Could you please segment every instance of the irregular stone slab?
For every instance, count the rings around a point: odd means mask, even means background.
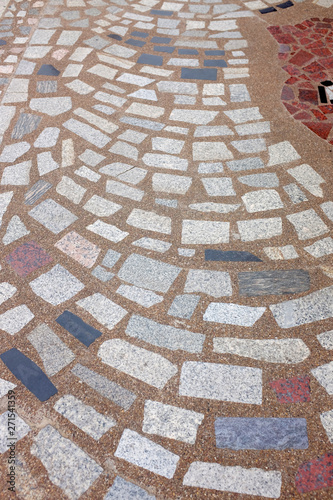
[[[242,339],[227,337],[213,338],[214,352],[222,354],[227,353],[273,363],[284,363],[293,364],[302,362],[310,355],[310,351],[304,342],[300,339],[268,339],[264,340],[250,339]]]
[[[232,183],[232,178],[222,177],[218,178],[214,177],[209,178],[202,178],[201,180],[208,195],[209,196],[215,196],[213,197],[222,196],[232,196],[237,195],[233,188]],[[211,143],[206,143],[209,144]]]
[[[168,174],[155,173],[152,177],[152,185],[154,191],[163,192],[174,194],[178,194],[182,195],[186,194],[192,183],[192,177],[181,176]]]
[[[227,147],[224,142],[192,142],[193,158],[194,161],[200,161],[223,160],[228,160],[233,158],[233,155]],[[231,194],[235,194],[234,192]]]
[[[71,231],[58,241],[54,246],[64,253],[69,256],[82,265],[90,269],[94,264],[100,252],[100,248],[74,231]]]
[[[249,192],[242,196],[242,200],[245,205],[246,210],[250,213],[253,213],[261,211],[273,210],[280,209],[284,206],[280,197],[277,191],[272,189],[265,190],[260,190]]]
[[[15,114],[16,108],[15,106],[0,106],[0,144],[1,142],[4,134],[8,128],[11,122],[11,121]]]
[[[253,241],[261,239],[269,239],[282,234],[282,219],[279,217],[272,218],[257,219],[238,221],[237,224],[239,232],[241,236],[241,241]]]
[[[333,486],[333,467],[332,463],[333,453],[328,453],[308,462],[305,462],[299,466],[295,479],[296,488],[300,494],[312,491],[325,489]]]
[[[278,247],[267,247],[263,249],[267,256],[272,260],[288,260],[298,258],[298,254],[293,245],[284,245],[286,246]]]
[[[250,327],[254,325],[257,320],[263,315],[266,310],[266,307],[254,307],[246,306],[230,303],[210,303],[204,313],[203,320],[206,321],[239,326],[246,326]]]
[[[308,201],[308,200],[305,194],[299,187],[296,183],[291,183],[289,184],[283,187],[283,188],[288,195],[293,204],[298,204],[304,201]]]
[[[237,366],[213,363],[207,363],[192,361],[188,361],[183,363],[180,379],[179,395],[183,396],[241,403],[261,405],[262,401],[262,370],[257,368],[252,368],[244,366]]]
[[[329,395],[333,395],[333,360],[332,362],[322,365],[312,370],[311,371],[312,375],[316,378],[320,385],[322,385]]]
[[[53,376],[75,359],[75,355],[73,353],[46,324],[41,324],[30,333],[27,337],[34,347],[42,360],[46,374],[49,376]]]
[[[318,334],[317,337],[317,338],[323,348],[330,350],[333,350],[333,330]]]
[[[12,139],[20,139],[27,134],[32,132],[36,130],[41,120],[41,117],[34,115],[26,113],[20,113],[18,120],[15,125],[11,135]]]
[[[125,498],[133,500],[156,500],[156,496],[148,494],[145,490],[134,484],[124,479],[117,475],[112,486],[108,491],[103,500],[124,500]]]
[[[182,231],[182,238],[181,240],[182,244],[210,244],[229,243],[229,233],[230,223],[228,222],[193,220],[183,220]]]
[[[102,333],[86,323],[80,318],[74,314],[69,311],[64,311],[55,321],[60,325],[87,347],[88,347],[98,338],[102,335]]]
[[[17,349],[13,348],[0,355],[0,358],[17,379],[21,381],[25,387],[37,397],[41,401],[45,401],[47,400],[58,392],[56,388],[41,369],[32,361]]]
[[[56,81],[47,80],[45,81],[38,81],[36,85],[36,89],[38,93],[46,94],[51,93],[56,93],[58,88],[58,82]],[[36,63],[30,63],[28,64],[33,64],[34,67]]]
[[[144,411],[143,432],[150,434],[154,434],[171,439],[175,439],[190,444],[195,444],[197,431],[204,418],[203,414],[177,407],[163,404],[155,401],[147,400],[145,403]]]
[[[174,109],[171,113],[169,119],[175,121],[181,121],[186,122],[192,124],[202,125],[206,125],[212,121],[218,115],[218,111],[195,110],[185,109]]]
[[[112,418],[106,416],[99,413],[92,407],[83,403],[83,402],[70,394],[66,394],[55,403],[54,409],[83,431],[97,441],[111,428],[116,425],[116,421]]]
[[[310,274],[306,271],[301,269],[299,270],[283,270],[271,271],[249,272],[242,272],[238,273],[239,291],[240,295],[249,296],[257,296],[275,294],[285,294],[300,293],[310,289]]]
[[[176,328],[172,326],[162,324],[141,316],[133,315],[129,321],[125,333],[131,337],[137,338],[156,346],[174,350],[181,350],[194,353],[202,351],[205,336],[199,333],[195,333],[187,330]]]
[[[159,389],[163,389],[166,384],[177,372],[177,367],[165,358],[160,355],[133,345],[120,339],[112,339],[103,343],[99,349],[98,355],[104,363],[118,370],[142,381],[150,385]]]
[[[31,146],[26,142],[21,142],[14,144],[5,146],[0,156],[0,162],[11,163],[21,156],[29,150]]]
[[[31,159],[14,165],[10,165],[4,168],[3,173],[1,180],[1,185],[14,185],[19,186],[24,185],[28,185],[30,181],[30,172],[32,165]]]
[[[30,232],[18,216],[13,216],[8,224],[6,232],[2,240],[3,244],[7,245],[13,242],[30,233]]]
[[[83,208],[97,216],[102,217],[107,217],[114,214],[122,208],[122,206],[108,200],[97,195],[93,195],[85,204]]]
[[[3,217],[10,203],[14,193],[12,192],[14,191],[7,191],[9,192],[1,193],[0,196],[0,228],[1,226]]]
[[[55,162],[50,151],[46,151],[48,152],[44,152],[37,155],[37,164],[40,177],[41,176],[46,174],[54,170],[59,168],[59,163]]]
[[[171,218],[157,214],[158,213],[143,210],[139,209],[133,209],[126,221],[126,223],[132,226],[140,229],[152,231],[157,232],[164,234],[171,234]]]
[[[303,418],[219,418],[215,419],[216,448],[223,448],[235,450],[267,450],[274,449],[278,450],[291,449],[307,449],[309,445],[307,433],[307,421]]]
[[[192,316],[200,300],[200,297],[194,295],[185,294],[181,295],[177,295],[171,305],[167,313],[172,316],[181,318],[186,319],[191,319]]]
[[[279,180],[278,176],[274,173],[261,173],[259,174],[254,174],[238,177],[238,181],[246,185],[253,187],[279,187]]]
[[[157,85],[159,92],[165,93],[169,93],[185,95],[197,95],[198,93],[198,88],[196,83],[179,82],[165,81],[161,81],[157,83]]]
[[[62,437],[60,433],[50,425],[46,425],[37,435],[31,448],[31,453],[41,460],[48,473],[49,478],[54,484],[62,489],[65,494],[72,500],[78,500],[82,494],[86,492],[100,475],[104,471],[91,457],[75,444],[68,439]],[[66,474],[63,473],[66,469]]]
[[[6,301],[10,298],[15,294],[17,290],[14,286],[9,283],[5,282],[1,283],[0,284],[0,305]]]
[[[181,268],[156,260],[136,254],[132,254],[125,261],[118,273],[118,278],[136,286],[146,288],[158,292],[167,292],[177,277],[181,270]]]
[[[223,466],[217,463],[193,462],[184,477],[183,485],[228,492],[236,493],[244,495],[254,495],[269,498],[280,498],[282,482],[282,474],[278,471],[271,471],[255,468],[248,469],[238,466]]]
[[[32,281],[29,284],[35,294],[47,302],[55,306],[60,304],[68,300],[74,296],[84,288],[84,285],[66,269],[57,263],[51,270]]]
[[[301,158],[295,149],[289,141],[285,141],[272,145],[268,147],[269,158],[268,167],[286,163],[296,160]]]
[[[28,214],[32,217],[45,227],[55,234],[59,233],[65,229],[71,224],[77,220],[77,216],[72,213],[61,205],[56,202],[52,199],[47,199],[42,202],[31,210]]]
[[[24,199],[26,201],[24,201],[26,205],[32,205],[49,190],[52,186],[52,184],[44,180],[39,180],[30,188],[28,190],[25,194]]]
[[[288,220],[292,223],[295,229],[300,240],[304,240],[317,237],[330,231],[327,226],[318,215],[314,209],[309,209],[304,211],[292,214],[286,216]]]
[[[102,148],[112,140],[105,134],[88,125],[77,120],[71,118],[63,124],[64,127],[80,137],[86,141],[90,142],[90,143],[99,148]]]
[[[245,251],[223,251],[211,249],[207,249],[205,252],[205,261],[214,261],[237,262],[263,262],[260,258],[253,254],[249,252]]]
[[[207,294],[217,298],[225,296],[232,296],[232,286],[229,273],[225,272],[204,270],[197,270],[193,269],[188,272],[186,283],[185,282],[184,291],[188,293],[199,292]]]
[[[87,226],[88,230],[110,241],[117,243],[127,237],[129,233],[121,230],[117,227],[100,220],[96,220],[94,223]]]
[[[28,58],[39,59],[45,57],[48,52],[49,52],[51,47],[42,47],[38,46],[40,47],[28,47],[24,55]],[[49,64],[43,64],[39,70],[37,74],[37,75],[50,76],[59,76],[60,72],[60,71],[56,69],[53,65]]]
[[[270,382],[270,386],[271,386],[275,393],[279,403],[284,404],[296,403],[303,402],[311,402],[310,385],[310,377],[305,376],[303,377],[296,377],[289,379],[282,379]]]
[[[8,310],[4,313],[0,315],[0,329],[11,335],[13,335],[17,333],[31,321],[34,317],[33,313],[30,310],[26,305],[21,305]]]
[[[136,399],[136,395],[116,383],[80,364],[76,364],[71,372],[93,389],[104,397],[126,410],[128,410]]]
[[[35,111],[47,114],[49,116],[57,116],[64,113],[68,111],[72,108],[72,101],[70,97],[51,97],[47,98],[35,98],[31,99],[30,104],[30,108]]]
[[[80,203],[86,191],[87,190],[78,184],[69,177],[63,176],[61,180],[56,187],[56,192],[63,196],[64,196],[72,202],[76,204]]]
[[[320,185],[326,181],[310,166],[306,164],[299,165],[301,166],[286,170],[290,175],[295,178],[298,183],[300,184],[312,194],[318,197],[323,197],[323,191]]]
[[[14,442],[16,447],[16,442],[22,439],[29,433],[31,429],[28,424],[15,413],[15,420],[9,421],[12,416],[10,411],[6,411],[0,415],[0,454],[7,452],[12,441]],[[13,424],[9,427],[9,423]],[[5,478],[9,480],[9,477]],[[7,462],[10,464],[11,462]],[[10,458],[7,459],[10,460]]]
[[[141,160],[148,166],[159,168],[163,168],[184,171],[186,171],[188,167],[188,160],[176,157],[176,156],[165,154],[146,153]]]
[[[181,78],[185,79],[204,80],[216,81],[217,79],[217,69],[200,69],[184,68],[184,66],[181,70]]]
[[[125,184],[117,181],[108,180],[106,184],[106,192],[119,196],[131,199],[137,201],[141,201],[144,195],[144,191]]]
[[[113,329],[115,325],[119,323],[127,314],[126,310],[103,295],[99,293],[96,293],[78,301],[77,300],[77,305],[81,307],[90,314],[100,323],[109,329]]]
[[[314,292],[298,299],[295,299],[270,306],[274,318],[281,328],[289,328],[333,317],[333,286],[332,286]]]
[[[154,305],[163,301],[163,297],[162,297],[155,293],[145,289],[134,286],[125,285],[121,285],[115,292],[131,301],[132,301],[137,303],[142,306],[148,308],[154,306]]]
[[[327,237],[317,241],[311,245],[304,247],[304,250],[311,254],[314,258],[319,258],[327,255],[331,255],[333,252],[333,240],[331,237]]]
[[[161,476],[171,479],[174,475],[179,460],[179,456],[167,450],[161,446],[133,431],[129,429],[125,429],[123,433],[115,453],[115,456],[133,464],[143,468]]]

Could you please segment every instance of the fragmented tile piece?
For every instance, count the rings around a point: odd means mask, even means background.
[[[265,340],[249,339],[243,339],[227,337],[219,337],[213,339],[214,351],[221,354],[231,354],[274,363],[284,363],[293,364],[302,362],[310,355],[310,351],[304,342],[300,339],[269,339]]]
[[[310,289],[310,276],[308,271],[300,269],[301,270],[282,270],[270,271],[248,272],[238,272],[239,290],[240,295],[251,296],[287,294],[304,292]]]
[[[41,275],[37,278],[29,283],[30,286],[36,295],[40,297],[47,302],[53,305],[58,305],[71,298],[84,288],[84,285],[66,269],[59,264],[56,264],[51,270],[46,273]]]
[[[326,181],[310,166],[306,164],[299,165],[300,166],[287,170],[289,174],[293,176],[299,183],[313,195],[319,197],[323,197],[323,191],[320,185]]]
[[[270,386],[271,386],[275,393],[279,403],[285,404],[303,402],[308,402],[311,400],[310,387],[310,377],[306,376],[302,377],[296,377],[289,379],[285,379],[277,380],[270,382]]]
[[[60,325],[87,347],[88,347],[98,338],[102,335],[102,333],[83,321],[83,320],[71,312],[66,310],[55,321]]]
[[[237,366],[221,364],[187,361],[183,363],[180,379],[179,395],[183,396],[241,403],[261,405],[262,401],[262,370],[257,368],[252,368],[244,366]]]
[[[55,429],[51,425],[47,425],[37,435],[31,448],[31,453],[41,460],[42,464],[46,468],[49,477],[52,482],[63,490],[64,494],[72,500],[78,500],[80,496],[86,492],[100,475],[104,471],[90,456],[70,440],[65,438]],[[64,475],[64,466],[66,472]]]
[[[276,450],[293,449],[307,449],[309,445],[307,433],[307,421],[303,418],[229,418],[217,418],[215,422],[216,446],[219,448],[226,448],[234,450],[244,450],[248,449],[263,450],[278,449]]]
[[[155,401],[146,400],[144,409],[143,432],[150,434],[154,434],[171,439],[175,439],[190,444],[194,444],[196,440],[197,431],[204,418],[203,414],[177,407],[160,403]]]
[[[141,288],[134,286],[126,285],[122,284],[116,291],[116,293],[144,307],[148,308],[153,306],[163,301],[163,297],[162,297],[155,293],[151,291]]]
[[[304,211],[292,214],[286,216],[291,223],[294,227],[300,240],[304,240],[317,237],[328,232],[330,230],[327,226],[318,215],[314,209],[309,209]]]
[[[179,456],[169,451],[161,446],[133,431],[129,429],[125,429],[123,433],[115,453],[115,456],[133,464],[169,479],[173,477],[179,460]]]
[[[98,355],[104,363],[118,370],[142,381],[154,387],[161,389],[165,386],[169,379],[177,373],[177,367],[165,358],[160,355],[142,348],[137,347],[120,339],[112,339],[103,343],[99,349]]]
[[[171,234],[171,218],[164,216],[158,214],[154,212],[137,209],[133,209],[126,221],[126,223],[134,227],[141,229],[150,231],[159,232],[163,234]]]
[[[30,104],[31,109],[48,115],[53,117],[64,113],[68,111],[72,108],[72,101],[70,97],[47,97],[43,98],[35,98],[31,99]]]
[[[96,220],[94,223],[87,226],[87,229],[92,232],[108,240],[116,243],[122,240],[127,237],[129,233],[121,230],[117,227],[100,220]]]
[[[116,476],[112,486],[108,491],[103,500],[123,500],[126,498],[133,500],[156,500],[156,496],[148,494],[145,490],[136,485],[131,482],[127,481],[119,476]]]
[[[129,321],[126,330],[126,334],[132,337],[140,339],[155,346],[162,347],[173,350],[181,350],[194,353],[197,352],[201,352],[205,338],[205,336],[199,333],[195,333],[190,331],[159,323],[144,317],[136,315],[133,315]]]
[[[12,139],[21,139],[21,138],[37,129],[42,117],[26,113],[20,113],[18,120],[15,125],[11,135]]]
[[[75,359],[75,356],[72,352],[46,324],[41,324],[30,333],[27,337],[38,353],[43,362],[45,371],[48,376],[53,376]]]
[[[328,453],[308,462],[305,462],[299,466],[295,479],[296,487],[299,493],[305,493],[332,487],[333,485],[333,467],[332,463],[333,453]]]
[[[5,380],[1,378],[0,379],[0,398],[8,394],[8,391],[15,389],[16,385],[11,382]]]
[[[333,330],[318,334],[317,337],[317,338],[320,343],[324,348],[329,350],[333,350]]]
[[[28,390],[34,394],[40,401],[45,401],[57,393],[57,389],[38,366],[21,352],[15,348],[13,348],[1,354],[0,357],[7,367],[14,375],[18,379],[26,386]]]
[[[213,303],[213,302],[208,305],[203,317],[204,321],[205,321],[242,326],[246,326],[250,327],[254,325],[257,320],[260,319],[266,310],[266,307],[254,307],[246,306],[230,303]]]
[[[14,286],[7,282],[3,282],[1,283],[0,284],[0,305],[2,304],[10,298],[15,294],[17,290]]]
[[[100,293],[96,293],[78,301],[77,300],[77,305],[81,307],[97,320],[100,323],[109,329],[113,329],[115,325],[119,323],[126,315],[127,311],[120,306],[109,299]]]
[[[333,440],[333,409],[329,411],[325,412],[320,415],[321,422],[323,426],[324,427],[329,440],[332,444]]]

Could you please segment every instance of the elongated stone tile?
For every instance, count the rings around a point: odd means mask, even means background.
[[[108,240],[116,243],[122,240],[127,237],[129,233],[124,231],[113,225],[97,219],[94,223],[87,226],[87,229],[92,232]]]
[[[122,500],[126,498],[133,500],[156,500],[156,497],[147,493],[144,489],[131,482],[127,481],[119,476],[116,476],[112,486],[108,491],[103,500]]]
[[[74,231],[68,233],[55,244],[55,247],[75,260],[85,267],[90,268],[93,266],[100,252],[100,248],[96,245],[92,243]]]
[[[120,306],[109,299],[100,293],[96,293],[78,301],[77,300],[77,305],[86,311],[92,316],[100,323],[109,329],[113,329],[115,325],[119,323],[126,315],[127,311]]]
[[[250,327],[254,325],[257,320],[259,320],[266,310],[266,307],[256,307],[246,306],[230,303],[215,303],[211,302],[208,306],[204,314],[203,319],[204,321],[235,325],[238,326],[245,326]]]
[[[52,186],[52,184],[44,180],[39,180],[30,188],[28,190],[25,195],[25,204],[28,205],[32,205],[48,191]]]
[[[277,295],[284,294],[299,293],[310,290],[310,276],[307,270],[277,270],[275,271],[243,272],[238,273],[239,289],[240,295],[251,296],[271,295],[272,294]]]
[[[83,320],[74,314],[69,311],[64,311],[55,321],[87,347],[88,347],[98,338],[102,335],[102,333],[83,321]]]
[[[160,403],[155,401],[146,400],[144,409],[143,432],[150,434],[155,434],[164,437],[181,441],[190,444],[194,444],[196,440],[197,431],[204,418],[203,414],[177,407]]]
[[[92,127],[72,118],[62,124],[64,127],[80,137],[86,141],[90,142],[90,143],[99,148],[102,148],[112,140],[106,135]]]
[[[159,232],[163,234],[171,234],[171,218],[157,214],[154,212],[146,211],[139,209],[133,209],[126,221],[126,223],[134,227],[145,230]]]
[[[132,337],[140,339],[151,344],[173,350],[181,350],[194,353],[202,351],[205,336],[199,333],[195,333],[190,331],[159,323],[144,317],[136,315],[133,315],[130,319],[126,329],[126,334]]]
[[[286,216],[291,223],[294,227],[300,240],[305,240],[319,236],[320,236],[330,231],[327,226],[318,215],[314,209],[309,209],[307,210],[289,215]]]
[[[162,389],[166,384],[177,372],[177,367],[165,358],[160,355],[142,348],[137,347],[129,343],[119,339],[112,339],[103,343],[99,349],[98,355],[104,363],[118,370],[142,381],[151,386]]]
[[[72,500],[78,500],[82,494],[86,492],[101,474],[103,470],[90,456],[70,440],[65,438],[55,429],[51,425],[47,425],[37,435],[31,448],[31,453],[39,459],[47,470],[50,480],[57,486],[63,490],[64,494]],[[63,474],[64,466],[67,474]]]
[[[43,371],[32,361],[17,349],[13,348],[0,355],[0,358],[17,379],[21,381],[25,386],[31,392],[41,401],[45,401],[57,393],[57,389],[47,377]]]
[[[215,422],[216,446],[219,448],[228,448],[234,450],[250,449],[261,450],[266,450],[275,449],[279,450],[290,449],[307,449],[309,445],[307,431],[307,421],[303,418],[230,418],[217,418]]]
[[[229,273],[225,272],[204,270],[197,270],[193,269],[188,272],[186,283],[185,282],[184,291],[188,293],[199,292],[207,294],[217,298],[225,296],[232,296],[232,287]]]
[[[174,476],[177,466],[179,460],[179,456],[169,451],[161,446],[133,431],[129,429],[125,429],[123,433],[115,453],[115,456],[154,473],[170,479]]]
[[[274,218],[269,218],[246,220],[238,221],[237,224],[238,228],[241,238],[241,240],[245,242],[250,241],[273,238],[274,236],[278,236],[282,234],[282,219],[279,217],[272,217]]]
[[[162,297],[155,293],[151,291],[140,288],[135,286],[125,285],[121,285],[116,291],[116,293],[144,307],[148,308],[153,306],[163,301],[163,297]]]
[[[306,189],[313,195],[319,197],[323,197],[323,191],[320,185],[326,181],[310,166],[306,164],[299,165],[300,166],[286,170],[293,177]]]
[[[187,361],[183,363],[180,379],[179,395],[183,396],[233,402],[260,405],[262,402],[262,370],[257,368],[252,368],[244,366],[237,366],[222,364]]]
[[[301,298],[279,303],[274,305],[271,305],[270,308],[276,321],[281,328],[289,328],[333,317],[333,286],[330,286],[309,294]]]
[[[294,364],[302,362],[310,355],[310,351],[304,342],[300,339],[269,339],[265,340],[249,339],[242,339],[227,337],[213,338],[214,352],[222,354],[231,354],[274,363],[281,363]]]
[[[263,262],[260,258],[253,254],[249,252],[245,251],[224,251],[211,249],[207,249],[205,252],[205,261],[214,261],[237,262]]]

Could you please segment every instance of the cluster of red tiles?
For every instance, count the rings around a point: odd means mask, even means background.
[[[7,261],[17,274],[23,277],[31,273],[37,269],[46,265],[53,260],[51,256],[46,253],[44,249],[35,242],[34,241],[30,241],[18,247],[10,254],[6,258]]]
[[[289,379],[282,379],[270,382],[270,386],[271,386],[275,393],[279,403],[286,403],[284,404],[293,403],[308,402],[311,400],[310,391],[310,379],[307,375],[302,377],[296,377]]]
[[[333,18],[312,18],[295,25],[273,26],[267,28],[280,45],[279,52],[279,58],[284,64],[283,68],[289,76],[282,90],[281,98],[286,109],[292,114],[295,119],[299,120],[312,131],[333,145],[333,106],[328,100],[328,104],[321,103],[318,89],[322,81],[333,80]]]

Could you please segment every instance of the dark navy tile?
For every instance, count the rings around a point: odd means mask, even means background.
[[[238,273],[239,287],[239,294],[245,296],[255,296],[300,293],[309,290],[310,286],[310,276],[307,270],[297,269],[295,270],[281,270],[252,272],[242,272]]]
[[[267,7],[269,8],[260,9],[259,12],[263,14],[274,12],[275,12],[278,10],[273,7]]]
[[[205,250],[205,260],[208,261],[243,262],[262,262],[262,260],[253,254],[249,252],[245,251],[224,251],[209,249]]]
[[[37,74],[39,75],[52,76],[57,76],[61,73],[52,65],[48,64],[43,64],[39,70]]]
[[[163,57],[161,56],[146,54],[145,53],[141,55],[137,61],[137,63],[142,64],[152,65],[157,66],[162,66],[163,62]]]
[[[134,31],[130,33],[131,35],[132,36],[141,38],[145,38],[149,37],[149,33],[142,32],[138,31]]]
[[[74,314],[68,311],[64,311],[55,321],[60,325],[87,347],[103,334],[96,329],[86,323],[80,318]]]
[[[280,9],[285,9],[290,7],[294,5],[290,0],[289,0],[285,2],[277,5],[277,7],[282,8]]]
[[[133,46],[142,47],[147,43],[145,42],[140,40],[130,39],[125,42],[125,43]]]
[[[235,450],[243,450],[247,449],[258,450],[268,450],[273,449],[277,450],[294,449],[308,449],[307,423],[305,418],[260,418],[224,417],[222,418],[217,418],[215,422],[216,444],[217,448],[225,448]]]
[[[225,51],[223,50],[205,50],[205,55],[210,56],[221,56],[225,55]]]
[[[221,59],[217,60],[212,59],[210,60],[204,60],[204,66],[207,67],[213,67],[211,66],[218,67],[227,67],[227,64],[225,60]]]
[[[13,348],[0,355],[1,359],[7,367],[14,375],[18,379],[24,384],[27,389],[31,392],[41,401],[45,401],[47,400],[58,392],[56,388],[41,369],[32,361],[17,349]]]
[[[173,12],[174,13],[173,11],[161,10],[152,9],[150,12],[151,14],[163,16],[172,16]]]
[[[106,36],[109,36],[107,37],[120,41],[122,40],[122,37],[119,35],[115,34],[111,34]]]
[[[0,39],[0,46],[5,45],[8,43],[4,40]]]
[[[216,81],[217,79],[217,69],[200,69],[182,68],[181,71],[181,78],[186,79],[205,80]]]
[[[174,47],[162,46],[154,46],[154,51],[168,53],[173,53],[175,49]]]
[[[152,44],[153,43],[168,44],[170,43],[172,39],[167,37],[160,37],[156,36],[151,39]]]
[[[199,55],[199,54],[198,50],[194,49],[178,49],[178,54],[181,55]]]

